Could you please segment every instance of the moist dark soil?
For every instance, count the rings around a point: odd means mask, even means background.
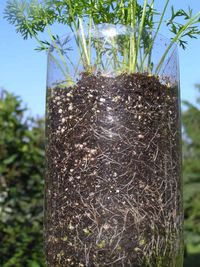
[[[182,228],[180,132],[180,117],[177,86],[171,87],[161,83],[157,77],[143,74],[122,74],[116,77],[108,77],[83,73],[75,86],[67,88],[60,88],[48,89],[47,99],[46,156],[45,237],[47,266],[54,267],[80,266],[89,267],[102,267],[106,266],[119,267],[179,267],[177,262],[181,260],[182,242],[181,238]]]

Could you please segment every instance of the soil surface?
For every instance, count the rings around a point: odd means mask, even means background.
[[[178,97],[178,89],[162,84],[157,77],[141,74],[122,74],[116,77],[108,77],[83,73],[80,79],[74,87],[49,89],[47,94],[46,161],[45,234],[47,265],[51,267],[65,267],[69,266],[100,267],[108,266],[117,267],[177,267],[181,257],[182,210],[181,189],[180,120]]]

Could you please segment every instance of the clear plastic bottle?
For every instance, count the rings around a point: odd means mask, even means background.
[[[170,43],[166,38],[151,31],[147,30],[140,34],[137,30],[121,25],[102,24],[90,29],[86,28],[57,40],[53,43],[48,55],[48,65],[46,119],[46,167],[45,190],[45,241],[47,266],[92,266],[171,267],[183,267],[183,242],[182,223],[183,219],[182,198],[180,105],[179,86],[179,68],[176,44],[172,47],[167,55],[163,56]]]

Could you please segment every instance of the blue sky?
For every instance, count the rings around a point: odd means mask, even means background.
[[[35,40],[23,40],[20,35],[15,32],[15,28],[6,21],[3,17],[3,11],[6,4],[6,0],[1,0],[0,3],[0,86],[22,97],[23,100],[31,110],[31,114],[36,115],[43,115],[45,111],[45,102],[46,80],[47,59],[45,53],[33,51],[36,46]],[[194,103],[197,93],[193,85],[200,82],[200,37],[196,40],[189,40],[189,45],[184,52],[180,47],[179,52],[181,80],[181,98]],[[171,3],[177,8],[181,8],[186,9],[189,5],[194,11],[194,13],[200,11],[200,0],[189,0],[175,1],[171,0]],[[60,35],[65,35],[65,27],[55,27],[54,30]],[[168,32],[164,32],[165,37],[170,37]],[[158,0],[160,6],[160,0]]]

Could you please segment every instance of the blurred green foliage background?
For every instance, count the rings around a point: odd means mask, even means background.
[[[43,244],[42,223],[43,211],[44,157],[44,124],[41,119],[26,117],[26,111],[21,100],[17,97],[5,91],[1,91],[0,96],[0,267],[33,267],[44,266]]]
[[[185,260],[185,267],[200,267],[200,85],[195,85],[198,92],[198,96],[196,106],[186,101],[182,101],[186,108],[186,111],[182,112],[183,134],[183,168],[184,190],[184,201],[185,223],[185,242],[187,250],[187,256]]]
[[[43,198],[44,176],[44,121],[40,118],[27,117],[27,109],[20,98],[2,89],[0,92],[0,267],[41,267],[45,266],[43,250]],[[184,267],[200,267],[200,110],[199,106],[200,102],[200,97],[198,97],[196,106],[184,101],[185,110],[182,114],[183,128],[183,163],[184,185],[185,231],[185,263]],[[200,86],[196,85],[197,89],[200,96]]]

